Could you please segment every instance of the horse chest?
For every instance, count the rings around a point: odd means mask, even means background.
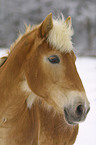
[[[0,126],[0,145],[32,145],[33,130],[31,122],[30,115],[27,109],[28,108],[23,107],[26,109],[23,109],[23,113],[22,114],[20,110],[20,114],[16,115],[18,116],[12,116],[14,117],[7,116],[7,120],[6,118],[3,118],[1,123]]]

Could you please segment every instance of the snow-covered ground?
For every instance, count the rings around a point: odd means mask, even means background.
[[[82,58],[77,58],[77,59],[76,63],[79,74],[81,78],[87,94],[88,98],[90,102],[91,109],[88,115],[86,120],[82,123],[80,123],[79,131],[76,141],[74,145],[96,145],[96,58],[84,57],[80,57]],[[8,52],[4,49],[0,49],[0,57],[3,56],[4,56],[5,52]]]
[[[88,115],[86,120],[84,121],[86,122],[81,123],[80,126],[78,135],[75,145],[96,145],[96,58],[86,58],[82,57],[84,58],[78,58],[76,62],[77,68],[84,85],[88,98],[90,102],[91,109]]]

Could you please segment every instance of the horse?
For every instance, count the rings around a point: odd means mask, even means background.
[[[72,40],[73,30],[70,15],[65,21],[64,17],[55,19],[52,16],[51,12],[40,24],[32,26],[26,26],[26,30],[24,34],[20,34],[19,38],[12,44],[10,48],[10,52],[7,57],[3,58],[0,68],[0,145],[63,145],[73,145],[76,139],[78,132],[79,122],[84,121],[88,113],[90,108],[90,104],[87,98],[86,93],[81,80],[77,71],[75,63],[76,57],[73,51],[73,47]]]

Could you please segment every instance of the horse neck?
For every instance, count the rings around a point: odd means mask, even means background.
[[[29,39],[25,39],[27,38],[25,36],[15,47],[11,52],[8,57],[8,58],[4,64],[0,69],[0,94],[3,94],[1,95],[0,96],[0,107],[1,109],[5,107],[5,102],[7,106],[9,102],[10,103],[11,103],[15,105],[15,103],[17,102],[13,103],[14,101],[20,102],[25,102],[24,98],[23,96],[23,100],[21,101],[19,100],[22,98],[22,94],[24,96],[24,93],[20,91],[20,85],[19,87],[20,82],[22,82],[24,78],[24,74],[23,67],[26,60],[27,55],[30,50],[31,44],[30,42],[29,44]],[[9,101],[6,101],[7,100]]]

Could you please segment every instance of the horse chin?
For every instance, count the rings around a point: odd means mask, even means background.
[[[73,125],[71,126],[75,125],[78,125],[78,123],[70,121],[71,120],[66,119],[66,121],[68,125]]]
[[[64,114],[66,123],[69,125],[78,125],[80,123],[78,122],[72,121],[74,120],[70,118],[66,110],[64,110]]]

